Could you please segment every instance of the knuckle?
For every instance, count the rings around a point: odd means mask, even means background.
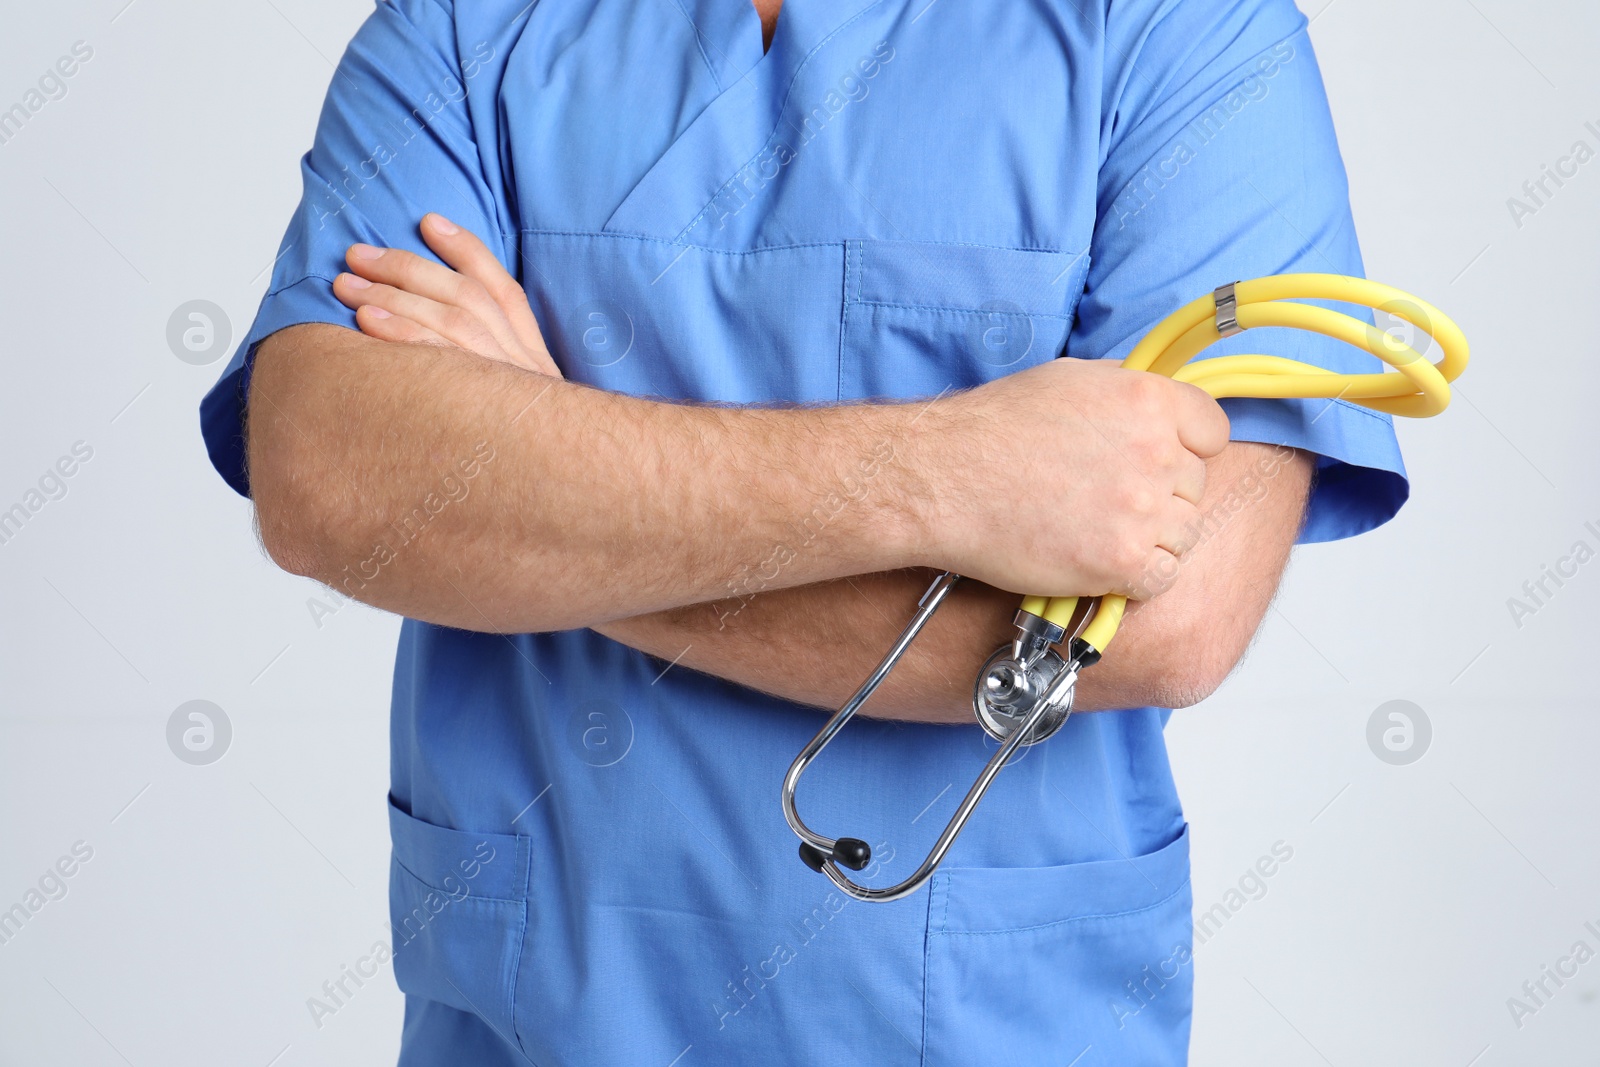
[[[1142,471],[1150,466],[1152,449],[1156,436],[1151,427],[1143,420],[1137,420],[1127,425],[1123,446],[1124,452],[1135,467]]]
[[[1218,405],[1214,405],[1215,416],[1213,422],[1213,430],[1215,437],[1213,455],[1222,450],[1228,443],[1231,437],[1231,421],[1224,410]]]
[[[1168,383],[1158,375],[1146,372],[1139,372],[1134,375],[1128,387],[1130,405],[1143,414],[1149,415],[1160,411],[1165,405],[1168,395]]]
[[[422,261],[414,253],[401,249],[389,249],[378,262],[389,277],[402,280],[409,280],[416,276]]]
[[[413,341],[425,335],[425,331],[413,321],[401,315],[394,315],[388,318],[380,320],[378,324],[385,337],[398,341]]]
[[[1142,518],[1150,515],[1155,510],[1156,500],[1154,491],[1141,480],[1131,479],[1118,488],[1114,505],[1116,512],[1126,516]]]
[[[1163,471],[1174,471],[1178,469],[1186,452],[1177,438],[1171,435],[1162,435],[1153,447],[1152,457]]]
[[[455,298],[463,307],[482,307],[491,301],[487,289],[480,283],[474,279],[458,275],[455,290]]]
[[[1143,568],[1148,550],[1138,538],[1124,537],[1115,545],[1107,562],[1111,572],[1109,576],[1119,588],[1135,581]]]
[[[474,316],[458,306],[452,305],[446,305],[442,315],[442,323],[450,333],[460,333],[476,322]]]
[[[1179,451],[1177,443],[1170,435],[1163,433],[1148,433],[1139,437],[1134,446],[1137,459],[1142,468],[1151,471],[1169,471],[1175,467]]]
[[[527,298],[523,287],[513,278],[508,274],[502,274],[490,287],[490,295],[498,302],[504,304],[512,304],[525,303]]]
[[[1213,443],[1227,441],[1231,428],[1231,423],[1221,406],[1208,395],[1202,392],[1201,395],[1207,403],[1195,406],[1193,413],[1186,421],[1198,434],[1209,437]]]

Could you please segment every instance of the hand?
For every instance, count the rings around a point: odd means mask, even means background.
[[[1229,422],[1217,403],[1200,389],[1147,372],[1126,370],[1106,362],[1063,357],[930,405],[930,454],[912,459],[929,480],[933,551],[923,563],[952,569],[1009,591],[1053,596],[1144,593],[1163,587],[1149,577],[1173,572],[1172,560],[1198,539],[1207,459],[1220,453],[1229,440]]]
[[[337,299],[356,311],[360,332],[379,340],[452,346],[545,375],[562,377],[550,356],[523,289],[477,237],[434,212],[424,216],[420,229],[425,242],[448,267],[407,251],[356,244],[347,251],[346,261],[352,273],[341,273],[332,284]]]

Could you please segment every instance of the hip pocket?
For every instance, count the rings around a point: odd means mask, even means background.
[[[402,812],[390,798],[389,812],[393,851],[390,882],[390,907],[396,982],[404,993],[444,1004],[480,1017],[508,1043],[516,1045],[512,1024],[515,987],[527,920],[530,838],[512,835],[471,833],[438,826]]]
[[[1092,1048],[1084,1062],[1175,1066],[1186,1062],[1192,994],[1192,935],[1187,828],[1157,852],[1131,858],[1042,868],[948,868],[935,875],[930,903],[927,955],[926,1064],[971,1067],[1006,1064],[1069,1063]]]
[[[938,243],[937,242],[847,241],[841,343],[841,399],[935,395],[946,389],[970,387],[1054,358],[1063,351],[1088,270],[1088,254]]]

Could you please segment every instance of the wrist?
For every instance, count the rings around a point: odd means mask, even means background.
[[[965,421],[958,396],[893,405],[894,424],[890,431],[890,458],[887,465],[892,487],[886,495],[889,529],[884,536],[896,567],[929,567],[944,570],[956,566],[955,533],[951,519],[964,513],[965,480],[961,473],[961,428]]]

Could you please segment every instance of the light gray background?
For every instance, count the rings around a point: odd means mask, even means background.
[[[319,587],[276,571],[256,548],[248,508],[208,467],[197,432],[196,402],[222,367],[181,363],[166,344],[167,319],[182,302],[207,298],[227,310],[236,341],[248,325],[300,184],[295,161],[308,144],[333,61],[371,5],[361,0],[250,0],[228,5],[160,0],[8,6],[0,42],[0,108],[8,107],[80,39],[94,55],[0,153],[0,280],[6,385],[0,392],[0,510],[18,501],[80,439],[95,451],[67,485],[0,553],[0,910],[11,907],[80,839],[94,856],[0,953],[0,1064],[360,1064],[393,1062],[402,1005],[387,970],[317,1029],[305,1001],[386,933],[386,715],[396,620],[354,603],[316,625],[306,605]],[[1592,685],[1600,561],[1591,562],[1518,628],[1506,600],[1580,540],[1600,550],[1596,457],[1596,313],[1600,308],[1600,160],[1593,160],[1518,228],[1505,202],[1581,139],[1600,149],[1599,21],[1591,4],[1474,0],[1305,0],[1342,143],[1369,275],[1425,295],[1458,317],[1476,358],[1445,418],[1399,427],[1416,495],[1395,521],[1367,537],[1301,551],[1256,645],[1239,673],[1204,706],[1175,715],[1168,737],[1193,830],[1196,913],[1209,909],[1281,840],[1294,854],[1197,952],[1195,1064],[1587,1064],[1600,1050],[1600,960],[1590,962],[1519,1029],[1505,1002],[1581,938],[1600,950],[1600,840],[1595,803],[1600,731]],[[191,699],[216,701],[232,721],[232,747],[209,767],[181,763],[166,746],[168,716]],[[1434,728],[1427,755],[1406,767],[1380,762],[1365,741],[1370,713],[1393,698],[1416,702]]]

